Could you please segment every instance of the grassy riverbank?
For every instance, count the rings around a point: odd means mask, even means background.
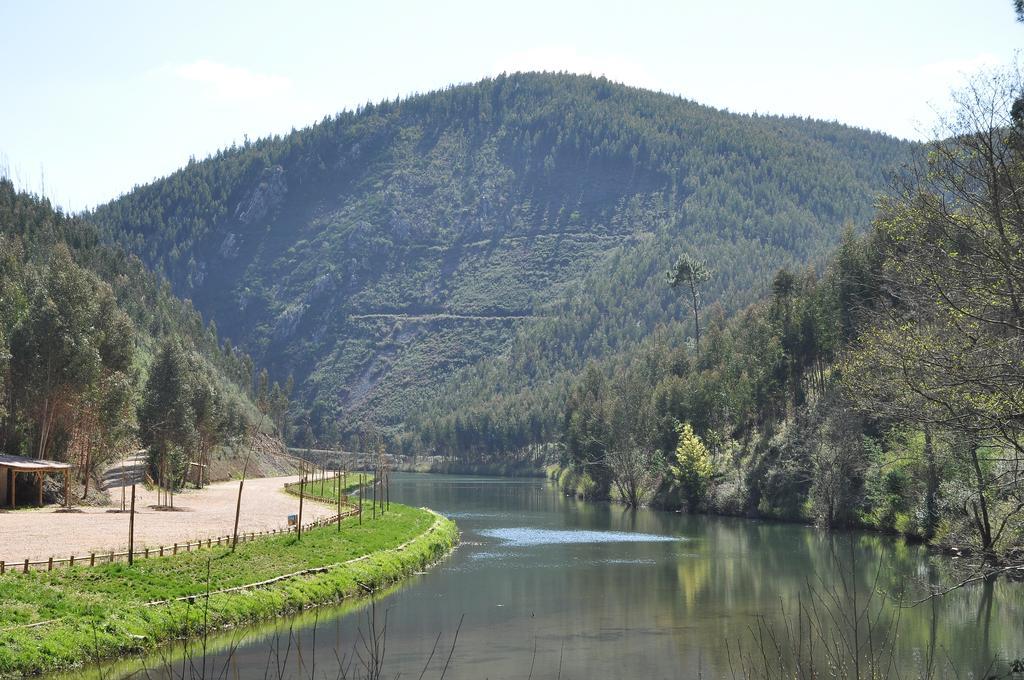
[[[309,498],[315,498],[331,504],[337,501],[337,493],[336,480],[332,477],[325,479],[318,479],[314,481],[309,481],[302,485],[298,482],[286,484],[284,488],[287,492],[296,496],[300,496],[300,487],[304,488],[304,494]],[[350,496],[353,502],[358,501],[356,497],[360,484],[360,475],[364,484],[372,483],[372,472],[352,472],[345,475],[342,491],[343,496]],[[368,487],[366,494],[372,493]]]
[[[9,573],[0,578],[0,677],[14,677],[66,668],[96,659],[144,652],[170,640],[200,634],[204,630],[236,625],[320,604],[332,603],[397,580],[444,555],[458,541],[455,524],[429,511],[392,503],[388,512],[374,520],[345,519],[340,533],[334,525],[304,532],[301,543],[292,535],[272,537],[239,545],[235,553],[224,547],[138,561],[133,567],[118,564],[23,574]],[[259,587],[224,593],[215,592],[245,586],[290,574],[297,575]],[[174,600],[152,607],[148,602]]]

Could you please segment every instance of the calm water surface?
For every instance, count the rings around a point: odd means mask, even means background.
[[[409,505],[428,506],[456,520],[464,542],[447,560],[378,599],[373,609],[379,627],[387,620],[384,677],[419,678],[440,635],[426,678],[440,677],[458,625],[463,622],[445,678],[527,678],[532,664],[534,678],[578,678],[658,678],[731,676],[729,663],[741,648],[749,651],[760,616],[770,625],[780,625],[782,606],[791,612],[810,584],[837,583],[836,554],[845,569],[853,561],[860,594],[868,592],[872,583],[887,593],[903,589],[909,601],[924,596],[926,583],[941,583],[948,561],[928,557],[922,548],[870,534],[829,534],[802,526],[679,514],[584,503],[562,497],[546,481],[406,474],[394,476],[392,498]],[[994,658],[1024,657],[1024,586],[1001,582],[986,587],[981,584],[900,612],[897,665],[909,676],[933,648],[946,664],[955,662],[962,678],[975,676]],[[207,676],[244,677],[337,678],[339,657],[351,654],[368,632],[368,605],[328,608],[258,628],[235,632],[214,642],[224,649],[207,656]],[[173,673],[148,671],[149,677],[182,677],[181,660]],[[145,662],[152,668],[161,662],[153,657]],[[187,666],[183,676],[196,677]]]

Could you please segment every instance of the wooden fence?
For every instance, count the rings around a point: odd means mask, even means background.
[[[0,576],[9,571],[27,573],[31,570],[49,571],[55,568],[83,565],[109,564],[118,561],[127,561],[128,553],[112,551],[108,553],[93,553],[83,556],[70,556],[66,558],[50,558],[40,561],[32,561],[27,558],[23,561],[8,563],[0,559]],[[134,559],[168,556],[199,549],[231,544],[233,536],[221,536],[185,543],[175,543],[171,546],[162,546],[134,551]],[[328,516],[303,525],[303,530],[334,524],[343,519],[360,514],[361,508],[357,506],[352,506],[339,515]],[[297,531],[298,527],[286,527],[286,528],[252,532],[238,533],[238,543],[269,536],[282,535]]]

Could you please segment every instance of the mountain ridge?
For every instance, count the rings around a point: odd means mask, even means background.
[[[559,345],[552,337],[541,338],[555,314],[573,313],[567,299],[601,297],[582,304],[618,314],[602,341],[552,349],[554,371],[578,370],[587,357],[616,349],[658,326],[684,319],[681,305],[658,292],[659,305],[641,304],[635,319],[628,319],[615,292],[584,281],[592,271],[615,278],[608,264],[631,256],[643,290],[664,271],[664,253],[691,249],[722,264],[708,294],[729,312],[753,301],[775,268],[820,263],[847,223],[867,224],[874,194],[884,186],[884,171],[901,163],[909,143],[835,123],[723,112],[673,95],[658,94],[587,76],[527,73],[504,76],[338,114],[306,129],[217,153],[93,211],[108,239],[122,243],[171,280],[175,289],[280,378],[294,372],[309,417],[318,436],[328,438],[367,420],[398,431],[481,362],[514,360],[524,344]],[[437,318],[411,318],[428,308]],[[610,324],[594,320],[593,333]],[[643,333],[623,332],[633,322]]]

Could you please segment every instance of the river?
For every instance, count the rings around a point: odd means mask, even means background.
[[[754,637],[758,629],[783,635],[787,620],[795,625],[798,602],[823,604],[808,591],[848,593],[843,606],[824,613],[822,620],[832,620],[856,592],[860,606],[874,590],[874,601],[902,590],[905,604],[917,600],[948,578],[949,558],[929,556],[923,548],[886,537],[861,533],[829,533],[798,525],[623,508],[566,499],[544,480],[396,474],[392,484],[392,500],[434,509],[455,519],[462,532],[462,544],[447,560],[367,604],[324,609],[213,639],[206,661],[207,677],[336,678],[342,657],[351,677],[362,673],[360,658],[367,660],[372,616],[380,633],[386,617],[382,677],[418,678],[427,665],[426,678],[528,678],[579,678],[739,677],[743,657],[761,657]],[[916,677],[931,656],[946,676],[976,677],[994,660],[1024,657],[1024,585],[1003,581],[973,585],[913,607],[883,606],[883,620],[897,623],[893,665],[905,677]],[[197,677],[199,673],[177,658],[173,671],[158,668],[170,653],[147,659],[148,677]],[[121,664],[103,670],[123,675],[127,667]]]

